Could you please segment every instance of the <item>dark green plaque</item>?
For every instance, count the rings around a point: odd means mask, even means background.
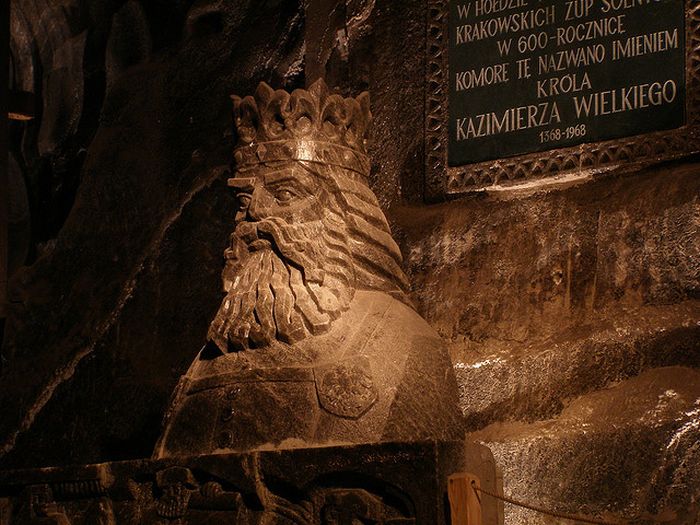
[[[449,19],[449,166],[457,166],[517,155],[681,127],[685,124],[686,92],[685,1],[679,0],[451,0]]]

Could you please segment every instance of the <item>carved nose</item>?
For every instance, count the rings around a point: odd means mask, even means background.
[[[252,220],[260,220],[264,218],[265,203],[266,191],[258,185],[252,193],[247,210],[248,217]]]
[[[250,202],[248,205],[248,218],[253,221],[260,221],[269,217],[274,214],[275,199],[265,187],[261,186],[257,186],[250,197]]]
[[[258,235],[257,224],[250,222],[242,222],[238,227],[240,237],[246,244],[250,244],[258,239]]]

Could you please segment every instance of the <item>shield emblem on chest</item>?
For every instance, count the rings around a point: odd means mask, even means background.
[[[368,359],[361,357],[356,357],[341,362],[315,368],[314,372],[317,394],[321,407],[331,414],[350,419],[357,419],[366,413],[374,404],[377,400],[377,390],[374,383]]]

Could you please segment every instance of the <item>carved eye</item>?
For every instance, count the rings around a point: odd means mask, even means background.
[[[291,189],[287,188],[281,188],[276,190],[274,195],[276,200],[280,203],[284,204],[289,202],[294,199],[297,195]]]
[[[250,204],[251,200],[251,194],[239,193],[237,196],[240,209],[244,210],[248,208]]]

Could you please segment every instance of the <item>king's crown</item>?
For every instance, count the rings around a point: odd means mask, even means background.
[[[364,92],[356,98],[347,98],[330,92],[325,82],[320,78],[308,90],[298,89],[290,93],[284,90],[274,90],[264,82],[260,83],[254,95],[243,98],[232,96],[233,104],[234,129],[237,143],[234,154],[235,168],[239,171],[244,171],[262,163],[293,160],[322,163],[339,166],[367,176],[369,172],[369,160],[366,154],[367,135],[371,119],[368,93]]]

